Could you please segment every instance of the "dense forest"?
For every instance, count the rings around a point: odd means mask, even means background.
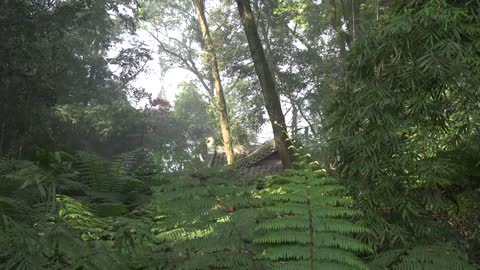
[[[136,269],[286,269],[391,269],[480,270],[480,0],[53,0],[5,0],[0,2],[0,269],[68,269],[75,270]],[[179,70],[190,75],[172,89],[158,85],[159,93],[152,93],[138,82],[141,75],[158,76],[162,82]],[[157,66],[161,74],[149,73],[149,63]],[[261,133],[270,135],[270,140],[260,141]],[[167,99],[165,93],[175,93],[175,100]]]

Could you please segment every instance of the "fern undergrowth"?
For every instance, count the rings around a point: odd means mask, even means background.
[[[139,180],[135,180],[136,185],[129,185],[131,181],[118,180],[117,176],[122,176],[126,179],[134,179],[134,175],[128,170],[119,171],[120,167],[115,162],[111,162],[92,154],[80,153],[74,156],[62,152],[50,153],[43,152],[38,162],[11,160],[0,160],[0,251],[0,269],[18,270],[70,269],[74,270],[135,269],[145,269],[153,260],[143,256],[153,254],[152,247],[139,244],[142,240],[141,225],[134,219],[126,215],[128,207],[121,198],[127,195],[126,191],[144,191],[145,185],[138,185]],[[105,194],[101,200],[95,194],[99,193]],[[121,221],[119,215],[123,215],[128,222]],[[119,202],[113,202],[112,198],[120,198]],[[131,246],[135,246],[135,252],[131,252]]]
[[[366,244],[354,238],[357,234],[368,233],[368,229],[359,222],[355,222],[354,218],[361,215],[360,211],[350,209],[351,200],[343,194],[343,188],[336,179],[318,172],[298,171],[289,171],[283,175],[273,177],[269,187],[263,192],[268,205],[263,207],[267,218],[263,220],[256,226],[257,236],[254,242],[265,247],[260,256],[271,262],[271,269],[369,269],[355,254],[368,254],[373,252],[372,248]]]
[[[239,178],[232,172],[215,172],[210,170],[202,172],[198,175],[194,176],[185,175],[158,189],[153,196],[149,211],[154,214],[154,230],[158,237],[171,244],[172,248],[169,250],[170,262],[167,269],[262,269],[260,263],[255,260],[256,248],[252,245],[253,231],[257,215],[256,209],[262,201],[254,196],[254,190],[251,185],[245,185],[234,180]]]
[[[438,269],[473,269],[464,254],[456,249],[440,245],[398,249],[384,252],[377,256],[373,255],[373,247],[360,239],[370,239],[371,232],[363,222],[362,212],[356,208],[352,198],[337,179],[322,171],[311,171],[302,164],[303,169],[290,170],[278,175],[247,181],[233,169],[203,169],[159,175],[138,161],[138,153],[127,154],[110,161],[88,153],[67,154],[54,153],[41,163],[37,162],[5,160],[0,161],[0,241],[0,269],[30,269],[34,270],[53,269],[87,270],[92,269],[158,269],[167,270],[240,269],[244,270],[289,269]],[[370,255],[374,259],[368,266],[365,262]]]
[[[401,270],[414,270],[418,269],[423,270],[436,270],[440,269],[463,270],[473,270],[478,268],[468,262],[468,258],[465,253],[461,251],[450,243],[445,243],[439,242],[439,243],[419,245],[409,249],[395,249],[384,252],[380,254],[370,263],[371,269],[376,270],[384,269]]]

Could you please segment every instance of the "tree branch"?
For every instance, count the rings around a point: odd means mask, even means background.
[[[154,35],[151,31],[147,30],[145,31],[150,34],[159,44],[159,45],[163,51],[178,59],[182,62],[183,66],[183,68],[189,71],[195,75],[197,77],[207,93],[211,98],[213,95],[213,93],[211,89],[205,81],[202,74],[196,66],[196,65],[190,53],[189,54],[188,58],[187,58],[179,53],[175,52],[172,50],[167,48],[167,46],[164,42],[159,39],[157,35]],[[178,41],[177,39],[173,38],[170,39]]]

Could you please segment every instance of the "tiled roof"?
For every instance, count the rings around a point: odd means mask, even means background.
[[[248,148],[254,150],[242,157],[237,156],[233,168],[247,175],[255,176],[259,176],[277,173],[283,171],[283,166],[277,156],[277,151],[273,139],[259,146],[249,146]],[[220,151],[213,154],[207,155],[206,160],[210,166],[225,166],[227,165],[225,153]]]
[[[249,154],[245,157],[235,162],[234,167],[240,169],[244,169],[252,166],[258,162],[273,154],[277,151],[275,144],[273,140],[267,142]]]

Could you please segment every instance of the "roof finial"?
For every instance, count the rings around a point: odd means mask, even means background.
[[[207,153],[209,154],[213,154],[215,152],[216,148],[215,143],[215,139],[212,137],[208,137],[206,140],[207,149]]]

